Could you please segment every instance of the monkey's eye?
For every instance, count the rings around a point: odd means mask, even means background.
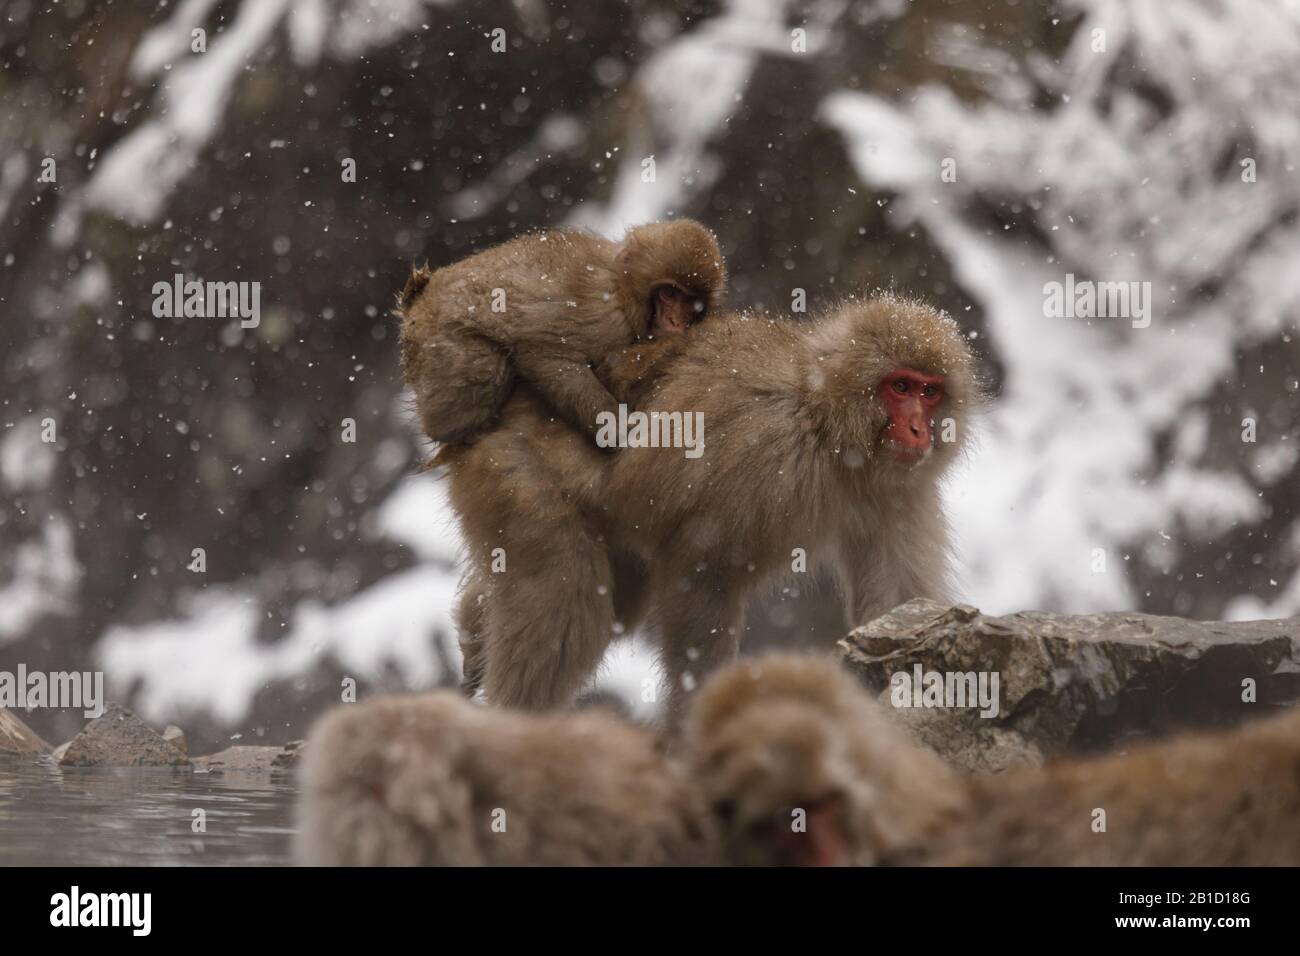
[[[938,395],[938,389],[933,385],[925,385],[922,389],[922,393],[923,397],[930,398]]]
[[[906,381],[900,379],[894,381],[892,384],[893,390],[901,394],[907,394],[909,387]]]

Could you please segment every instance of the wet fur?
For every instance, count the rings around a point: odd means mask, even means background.
[[[657,750],[654,735],[600,711],[531,718],[473,705],[450,691],[420,696],[393,697],[336,708],[314,727],[301,772],[294,859],[306,865],[682,865],[712,861],[715,843],[701,803],[677,766]]]
[[[301,775],[295,860],[312,864],[557,864],[700,864],[782,865],[800,857],[798,841],[817,838],[816,827],[832,827],[841,865],[1300,865],[1300,707],[1228,731],[1146,743],[1132,750],[996,775],[967,776],[911,740],[883,707],[826,656],[775,654],[739,662],[711,677],[691,703],[679,755],[665,758],[651,733],[599,712],[559,715],[512,714],[470,704],[447,692],[339,707],[312,730]],[[833,806],[800,834],[791,830],[792,810]],[[1094,808],[1107,810],[1107,832],[1092,832]],[[506,833],[491,832],[494,809],[506,810]]]

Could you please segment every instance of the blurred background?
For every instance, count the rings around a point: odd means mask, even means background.
[[[890,288],[922,296],[951,312],[972,335],[994,395],[973,457],[949,488],[967,601],[987,611],[1136,609],[1208,619],[1300,614],[1300,174],[1300,5],[1294,0],[721,0],[701,3],[527,0],[190,0],[148,2],[5,0],[0,14],[0,669],[104,669],[111,698],[188,731],[191,751],[298,738],[350,675],[362,694],[455,681],[460,665],[451,624],[459,543],[401,387],[392,304],[412,262],[442,265],[530,228],[576,224],[615,235],[637,222],[685,214],[706,222],[722,239],[736,304],[788,315],[800,289],[811,311],[857,289]],[[752,607],[746,645],[830,643],[843,632],[834,591],[815,582]],[[261,321],[154,317],[152,285],[179,273],[208,280],[261,282]],[[1044,284],[1065,278],[1151,282],[1153,321],[1044,317]],[[613,651],[601,681],[633,703],[654,659],[636,639]],[[66,740],[83,722],[78,711],[27,715],[48,740]]]

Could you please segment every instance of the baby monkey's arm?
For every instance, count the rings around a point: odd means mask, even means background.
[[[583,361],[534,349],[529,349],[515,354],[513,359],[517,372],[538,390],[539,394],[563,417],[594,440],[600,426],[598,415],[602,412],[610,412],[617,418],[618,403],[600,382],[591,368]]]

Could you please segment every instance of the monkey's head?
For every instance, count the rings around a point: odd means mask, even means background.
[[[912,744],[854,681],[826,656],[775,654],[742,661],[714,676],[700,692],[687,719],[685,755],[720,827],[729,861],[751,865],[871,865],[906,860],[915,847],[929,839],[959,804],[960,787],[938,757]]]
[[[967,417],[977,400],[973,357],[966,338],[953,320],[924,304],[890,295],[848,302],[809,328],[814,350],[806,384],[811,406],[823,408],[828,435],[849,468],[860,468],[871,460],[873,473],[904,477],[918,470],[941,470],[958,454],[967,434]]]
[[[725,293],[727,278],[725,264],[716,239],[708,229],[694,221],[684,219],[642,225],[629,230],[615,256],[615,268],[620,274],[620,293],[625,307],[633,317],[633,326],[641,336],[660,337],[682,334],[692,325],[719,310]]]

